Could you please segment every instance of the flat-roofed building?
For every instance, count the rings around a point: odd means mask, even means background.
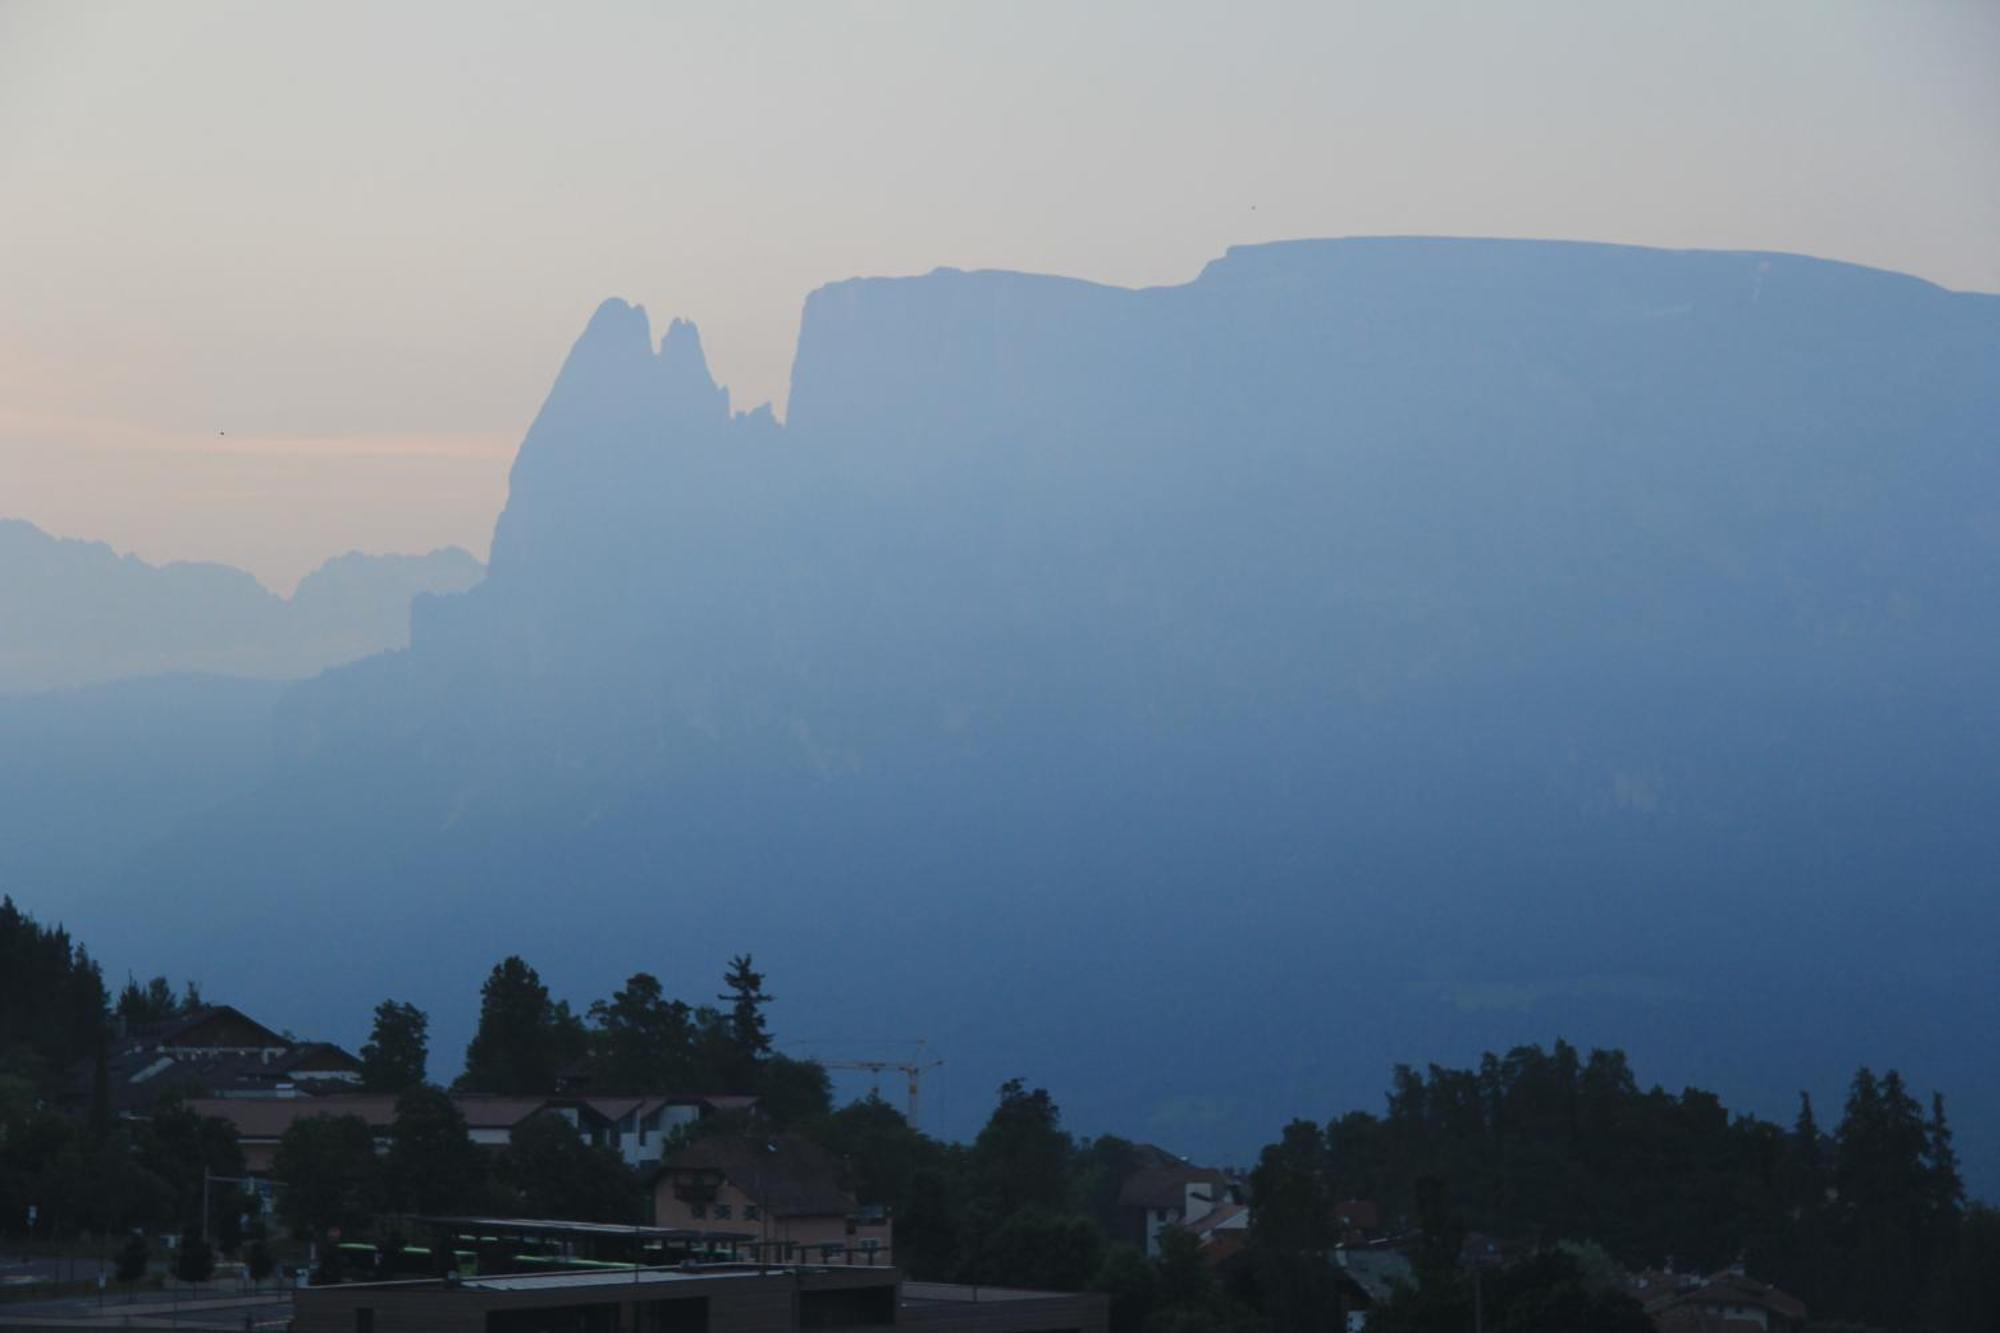
[[[507,1275],[450,1281],[367,1283],[308,1288],[295,1293],[292,1333],[787,1333],[807,1329],[919,1329],[938,1333],[1105,1333],[1109,1299],[1099,1294],[1052,1293],[902,1282],[894,1269],[782,1267],[740,1265]]]

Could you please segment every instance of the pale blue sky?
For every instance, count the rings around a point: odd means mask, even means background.
[[[1900,269],[1958,288],[2000,291],[2000,3],[1186,4],[1128,4],[501,5],[0,4],[0,511],[156,558],[229,559],[284,587],[329,553],[464,544],[483,554],[511,451],[585,316],[610,293],[693,318],[739,408],[782,397],[801,300],[816,285],[856,274],[990,266],[1061,272],[1129,285],[1184,281],[1228,245],[1287,237],[1394,232],[1570,237],[1661,245],[1791,250]]]

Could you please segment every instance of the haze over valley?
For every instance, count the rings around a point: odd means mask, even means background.
[[[278,597],[245,571],[224,565],[177,562],[158,567],[99,543],[55,538],[22,519],[0,518],[0,695],[180,673],[296,679],[375,653],[407,646],[410,601],[419,594],[464,592],[483,576],[482,564],[460,548],[442,548],[423,555],[372,555],[354,552],[328,560],[304,579],[289,598]]]
[[[1132,289],[1020,273],[955,271],[831,283],[806,300],[786,416],[738,411],[711,376],[697,329],[611,299],[589,318],[520,446],[485,577],[464,553],[329,566],[344,614],[307,620],[314,579],[287,604],[226,570],[154,569],[12,526],[3,535],[48,561],[28,604],[78,613],[6,658],[16,682],[53,684],[74,642],[130,673],[209,672],[0,701],[0,881],[62,885],[61,917],[104,958],[194,975],[273,1015],[365,1014],[384,983],[439,1015],[438,1050],[463,1044],[450,1016],[498,955],[524,953],[561,994],[620,968],[704,977],[716,955],[753,945],[800,1040],[929,1042],[950,1057],[931,1128],[965,1132],[1001,1079],[1031,1068],[1083,1128],[1120,1124],[1201,1157],[1243,1159],[1291,1112],[1372,1105],[1388,1067],[1555,1037],[1624,1047],[1666,1082],[1699,1081],[1772,1116],[1871,1059],[1951,1090],[1969,1174],[2000,1174],[2000,1080],[1963,1033],[2000,1025],[1988,960],[2000,923],[1989,798],[2000,742],[1991,682],[2000,663],[2000,298],[1803,256],[1527,241],[1357,238],[1237,247],[1183,285]],[[236,616],[240,647],[175,656],[194,615]],[[372,965],[298,967],[296,939]]]

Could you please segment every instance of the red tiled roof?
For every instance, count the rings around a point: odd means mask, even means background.
[[[1187,1223],[1185,1228],[1201,1239],[1218,1233],[1228,1224],[1248,1213],[1247,1205],[1225,1202],[1214,1207],[1206,1214]]]
[[[667,1100],[677,1102],[693,1102],[704,1103],[718,1111],[741,1110],[751,1109],[758,1105],[759,1100],[755,1095],[745,1094],[690,1094],[685,1096],[675,1096]]]
[[[1757,1307],[1791,1320],[1804,1320],[1808,1311],[1802,1301],[1779,1289],[1739,1273],[1726,1272],[1711,1276],[1697,1287],[1661,1296],[1648,1304],[1647,1312],[1656,1315],[1678,1315],[1685,1311],[1697,1311],[1710,1307],[1747,1306]]]
[[[511,1129],[543,1110],[582,1107],[596,1113],[594,1108],[581,1099],[546,1096],[520,1096],[493,1094],[462,1094],[453,1096],[454,1103],[465,1118],[469,1129]]]

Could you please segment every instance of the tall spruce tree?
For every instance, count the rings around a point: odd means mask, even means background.
[[[1931,1115],[1926,1126],[1925,1145],[1925,1168],[1929,1183],[1929,1205],[1935,1221],[1948,1227],[1958,1221],[1965,1202],[1965,1190],[1953,1141],[1953,1135],[1946,1118],[1944,1095],[1934,1091],[1931,1100]]]
[[[732,957],[725,979],[726,992],[716,998],[729,1003],[728,1028],[732,1068],[725,1072],[741,1091],[750,1091],[755,1084],[758,1065],[771,1053],[772,1044],[763,1009],[774,998],[763,991],[764,975],[754,969],[751,954]]]

